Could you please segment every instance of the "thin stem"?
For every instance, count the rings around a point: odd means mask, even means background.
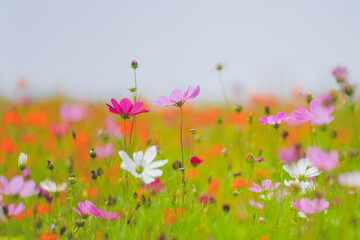
[[[136,73],[136,69],[134,69],[134,74],[135,88],[134,97],[134,101],[135,103],[138,99],[137,98],[137,84]]]
[[[135,114],[132,119],[131,128],[130,134],[129,145],[129,153],[131,150],[131,145],[133,140],[133,136],[135,127]]]
[[[229,100],[228,100],[223,84],[221,73],[221,71],[219,71],[219,80],[221,88],[226,104],[229,109],[230,107]]]
[[[192,146],[190,155],[188,165],[186,174],[185,179],[183,183],[182,203],[182,207],[181,209],[185,208],[184,207],[185,197],[185,191],[186,183],[188,178],[188,174],[190,169],[191,159],[192,153],[193,155],[194,143],[194,133],[192,136]]]
[[[184,163],[183,148],[182,133],[183,117],[182,107],[180,105],[180,137],[181,151],[182,165],[184,168]],[[184,176],[184,173],[183,174]]]
[[[126,118],[124,118],[124,122],[123,126],[124,130],[123,129],[124,134],[123,132],[124,144],[125,152],[128,153],[126,143]]]

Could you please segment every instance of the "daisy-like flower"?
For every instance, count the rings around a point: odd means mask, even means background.
[[[133,160],[128,156],[126,152],[122,151],[119,151],[119,154],[122,159],[121,168],[130,172],[134,176],[141,179],[145,184],[148,184],[154,182],[156,177],[160,177],[163,173],[162,170],[156,168],[162,167],[168,162],[167,158],[166,160],[153,161],[157,154],[157,150],[156,146],[151,146],[145,151],[144,155],[142,151],[136,152],[133,155]]]
[[[149,112],[151,110],[145,109],[141,109],[143,106],[143,102],[138,102],[132,103],[128,98],[124,98],[118,103],[115,99],[111,99],[112,106],[108,104],[105,104],[109,107],[109,111],[112,113],[120,115],[123,119],[129,119],[131,115],[132,116],[137,115],[143,113]]]
[[[44,181],[40,182],[40,188],[48,192],[60,192],[65,191],[67,187],[67,183],[66,182],[60,183],[56,183],[48,179],[47,179]]]
[[[283,166],[283,169],[287,172],[288,172],[291,177],[302,180],[306,180],[310,177],[314,177],[319,175],[320,173],[321,175],[321,171],[311,163],[308,159],[304,158],[305,159],[301,159],[295,163],[288,164]]]
[[[331,123],[334,119],[335,117],[330,115],[334,112],[335,107],[333,106],[323,107],[317,100],[313,100],[310,102],[309,111],[299,106],[298,107],[299,112],[294,112],[294,115],[297,120],[306,121],[310,121],[312,126],[318,126],[327,125]]]
[[[360,173],[359,171],[357,172],[349,172],[342,174],[338,176],[338,183],[342,186],[346,186],[350,188],[356,188],[360,187]]]
[[[283,112],[280,112],[276,115],[271,115],[267,117],[261,117],[259,120],[261,124],[266,125],[272,125],[276,128],[280,127],[279,126],[279,124],[283,123],[289,120],[293,117],[292,114],[285,115],[287,114]]]
[[[0,193],[4,195],[19,195],[20,198],[24,198],[29,197],[35,195],[39,193],[39,191],[36,187],[35,182],[31,180],[25,182],[23,176],[19,175],[12,177],[10,183],[4,176],[0,176],[0,182],[1,184],[0,189]]]
[[[323,151],[316,147],[310,147],[307,152],[308,157],[311,162],[319,169],[325,171],[329,171],[334,169],[338,166],[339,160],[338,152],[337,151],[333,151],[329,152]]]
[[[17,206],[14,204],[10,204],[8,207],[8,216],[15,216],[19,215],[24,211],[25,207],[22,202]]]
[[[307,181],[300,181],[297,179],[295,180],[289,180],[291,181],[284,180],[284,185],[288,187],[297,187],[302,190],[300,192],[303,194],[310,190],[314,190],[315,188],[315,186],[313,182]]]
[[[327,210],[329,206],[329,202],[328,202],[324,199],[318,199],[320,198],[314,199],[312,202],[311,200],[306,198],[302,198],[299,202],[296,200],[290,204],[300,211],[298,213],[300,217],[307,218],[306,214],[307,215],[312,215],[318,213],[322,211],[326,211]]]
[[[75,211],[81,216],[87,216],[91,214],[92,212],[90,211],[92,206],[94,206],[92,202],[88,200],[83,203],[84,202],[78,202],[78,204],[79,210],[73,207],[71,208]]]
[[[278,182],[277,182],[273,185],[271,180],[267,179],[262,181],[262,186],[257,185],[259,184],[253,183],[253,186],[248,189],[250,191],[259,193],[263,192],[267,192],[266,193],[261,195],[260,198],[267,200],[271,199],[273,195],[273,191],[277,189],[280,185],[282,183]]]
[[[164,96],[159,97],[159,100],[153,102],[153,105],[162,107],[171,106],[175,106],[180,107],[184,104],[186,100],[189,100],[194,98],[197,97],[200,92],[200,88],[199,86],[193,87],[194,86],[189,86],[186,92],[183,92],[179,89],[174,89],[171,94],[170,97]]]

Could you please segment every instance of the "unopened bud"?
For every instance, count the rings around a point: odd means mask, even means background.
[[[52,162],[48,160],[47,167],[51,172],[54,168],[54,166]]]
[[[135,60],[134,59],[131,63],[131,67],[134,69],[137,69],[138,67],[138,62]]]
[[[98,179],[97,178],[97,176],[94,170],[92,170],[91,173],[91,178],[94,180]]]
[[[235,112],[239,113],[242,112],[242,105],[236,104],[234,108]]]
[[[91,158],[94,159],[98,156],[97,155],[94,149],[95,148],[91,148],[90,152],[89,153]]]
[[[101,167],[99,168],[98,168],[97,172],[97,176],[99,176],[99,177],[103,175],[104,173],[103,169]]]

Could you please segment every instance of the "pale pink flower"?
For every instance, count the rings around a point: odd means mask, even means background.
[[[287,114],[283,112],[279,112],[277,115],[273,115],[266,117],[262,117],[258,120],[264,125],[277,125],[285,122],[289,120],[293,117],[292,114],[285,115]]]
[[[265,220],[265,218],[261,217],[259,218],[259,222],[264,222]]]
[[[349,172],[342,174],[341,173],[338,177],[338,181],[341,186],[346,186],[350,188],[356,188],[360,187],[360,171],[356,171],[358,172]]]
[[[278,150],[278,158],[283,162],[287,164],[289,164],[295,162],[300,158],[302,157],[302,152],[300,143],[296,145],[289,148],[282,148]]]
[[[138,102],[132,103],[128,98],[124,98],[118,103],[115,99],[111,99],[111,100],[113,106],[106,104],[109,108],[109,111],[112,113],[120,115],[122,118],[127,119],[131,116],[132,116],[143,113],[149,112],[151,110],[145,109],[141,109],[143,106],[143,102]]]
[[[335,169],[338,165],[339,161],[338,151],[333,151],[329,152],[323,151],[316,147],[310,147],[307,152],[307,155],[309,159],[319,170],[328,171]]]
[[[25,209],[25,207],[22,202],[17,206],[14,204],[10,204],[8,207],[8,216],[17,216],[21,214]]]
[[[59,111],[61,119],[66,122],[78,122],[82,121],[85,117],[85,112],[86,110],[84,106],[80,104],[64,104],[60,107]]]
[[[335,68],[332,72],[332,74],[336,79],[338,81],[346,81],[348,73],[347,70],[347,68],[343,67],[339,67]]]
[[[91,207],[90,208],[90,212],[98,218],[101,219],[106,219],[112,221],[120,218],[120,217],[117,213],[113,212],[107,212],[106,210],[98,209],[94,206],[93,206]]]
[[[291,203],[295,208],[299,210],[299,216],[304,217],[306,217],[306,215],[311,215],[327,210],[329,206],[329,202],[328,202],[324,199],[318,199],[320,198],[314,199],[312,202],[311,200],[306,198],[302,198],[299,203],[296,199],[295,201]]]
[[[171,106],[175,106],[180,107],[186,102],[184,101],[192,99],[196,97],[197,97],[200,91],[200,87],[199,86],[193,87],[194,86],[189,86],[186,92],[183,92],[179,89],[174,89],[171,94],[170,97],[164,96],[159,97],[159,100],[153,102],[152,104],[156,106],[162,106],[160,107]]]
[[[24,182],[24,177],[20,175],[16,175],[18,176],[13,177],[10,182],[3,176],[0,177],[0,182],[1,184],[0,189],[0,193],[4,195],[19,195],[20,198],[26,198],[35,195],[39,193],[39,189],[36,188],[35,181],[31,180]]]
[[[253,183],[253,187],[251,187],[247,190],[254,192],[259,192],[269,191],[273,191],[277,189],[281,183],[280,182],[276,182],[275,185],[272,185],[272,181],[268,179],[262,181],[262,187],[255,183]]]
[[[91,207],[93,207],[94,206],[92,202],[88,200],[83,203],[84,202],[78,202],[78,204],[79,210],[73,207],[71,208],[75,211],[81,216],[86,216],[91,214],[92,212],[90,211]]]
[[[318,101],[322,104],[320,105],[327,106],[328,106],[332,104],[333,102],[333,98],[332,94],[328,93],[321,93],[323,94],[319,94],[317,100],[318,98]]]
[[[111,157],[114,153],[114,148],[113,144],[107,144],[103,146],[97,146],[95,147],[95,151],[98,157],[101,158],[107,158]]]
[[[312,125],[314,126],[318,126],[330,124],[334,119],[334,116],[330,116],[334,110],[335,108],[334,106],[324,107],[316,100],[312,100],[310,103],[310,112],[307,110],[299,106],[298,107],[299,112],[294,112],[294,115],[296,119],[304,121],[308,121],[310,120]]]
[[[67,133],[68,129],[68,125],[64,123],[53,123],[50,125],[50,129],[53,134],[57,136],[65,136]]]
[[[264,209],[264,205],[260,202],[256,202],[255,200],[248,200],[248,204],[254,208],[263,209]]]

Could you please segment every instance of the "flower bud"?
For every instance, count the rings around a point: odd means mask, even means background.
[[[190,129],[190,133],[194,135],[195,133],[196,135],[196,129]]]
[[[18,165],[20,169],[20,170],[24,170],[26,166],[28,158],[28,156],[24,153],[20,153],[18,160]]]
[[[94,170],[92,170],[91,173],[91,178],[94,180],[98,179],[97,178],[97,176]]]
[[[99,176],[99,177],[103,175],[104,173],[103,169],[101,167],[99,168],[98,168],[97,172],[97,176]]]
[[[135,60],[134,59],[131,63],[131,67],[134,69],[137,69],[138,67],[138,62]]]
[[[54,168],[54,166],[52,162],[48,160],[47,167],[51,172]]]
[[[90,152],[89,153],[91,158],[94,159],[98,156],[97,155],[94,149],[95,148],[91,148]]]
[[[264,111],[266,112],[264,113],[268,116],[269,116],[271,112],[270,111],[270,107],[268,106],[266,106]]]
[[[219,123],[219,125],[222,124],[223,121],[221,117],[222,116],[218,116],[216,121],[218,125]]]
[[[245,158],[246,162],[250,164],[252,164],[254,161],[254,155],[252,153],[248,153]]]
[[[173,164],[173,169],[176,170],[182,167],[182,165],[180,161],[176,160]]]
[[[239,113],[242,112],[242,105],[236,104],[234,108],[235,112]]]
[[[216,66],[216,68],[219,72],[220,71],[223,69],[223,64],[222,63],[218,63]]]

